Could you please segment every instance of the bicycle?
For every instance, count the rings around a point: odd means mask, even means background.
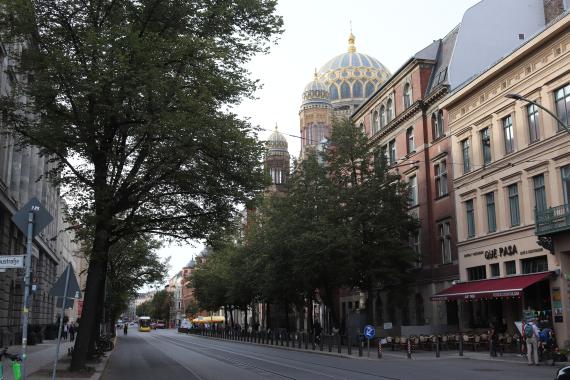
[[[16,354],[12,354],[8,353],[8,349],[6,346],[0,353],[0,380],[4,380],[4,366],[2,361],[4,357],[5,357],[11,360],[11,364],[13,376],[14,380],[21,380],[21,357]]]
[[[112,340],[111,337],[104,335],[100,336],[97,342],[97,348],[102,351],[105,352],[113,350],[114,346],[113,338]]]

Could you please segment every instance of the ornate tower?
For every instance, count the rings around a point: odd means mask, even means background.
[[[272,180],[272,188],[277,191],[283,191],[283,185],[286,183],[289,176],[290,160],[287,141],[283,134],[278,131],[277,125],[276,124],[275,129],[268,139],[267,144],[268,149],[265,160],[265,166]]]
[[[317,72],[315,72],[313,81],[309,82],[305,87],[302,98],[302,102],[299,113],[300,119],[300,133],[302,138],[301,147],[301,158],[305,153],[307,147],[314,147],[325,139],[330,136],[332,121],[333,111],[331,103],[329,99],[329,93],[324,84],[318,79]]]

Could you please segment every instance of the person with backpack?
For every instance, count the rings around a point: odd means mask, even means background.
[[[527,352],[528,365],[539,365],[538,354],[538,343],[539,331],[534,321],[529,321],[524,325],[524,329],[523,331],[526,342]]]

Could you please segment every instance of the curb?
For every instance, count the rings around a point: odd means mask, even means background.
[[[273,348],[291,351],[303,352],[349,359],[379,361],[383,360],[371,355],[373,351],[376,356],[376,350],[371,350],[370,358],[364,354],[361,358],[357,355],[350,355],[342,353],[316,350],[307,349],[299,349],[295,347],[289,347],[277,345],[272,345],[252,342],[229,340],[215,337],[211,337],[199,335],[178,333],[180,335],[190,335],[198,337],[202,339],[209,339],[219,341],[232,342],[238,344],[243,344]],[[439,358],[423,356],[417,357],[412,356],[412,359],[408,359],[405,355],[400,356],[396,354],[388,353],[384,351],[382,356],[393,359],[410,360],[437,360],[441,359],[462,360],[472,360],[494,362],[526,365],[527,364],[526,360],[522,360],[498,359],[494,358],[463,356],[456,355],[450,356],[443,356]],[[556,365],[563,365],[569,362],[557,362]]]

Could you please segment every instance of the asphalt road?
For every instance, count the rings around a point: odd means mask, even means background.
[[[452,358],[437,358],[411,360],[391,357],[378,360],[353,359],[310,352],[301,352],[237,342],[223,341],[196,336],[181,335],[172,330],[159,330],[148,333],[140,333],[131,328],[127,336],[121,335],[102,378],[104,380],[146,380],[167,379],[211,380],[298,379],[338,379],[363,380],[376,379],[399,380],[438,380],[447,379],[470,380],[525,380],[554,379],[556,368],[547,366],[529,367],[523,363],[511,363]]]

